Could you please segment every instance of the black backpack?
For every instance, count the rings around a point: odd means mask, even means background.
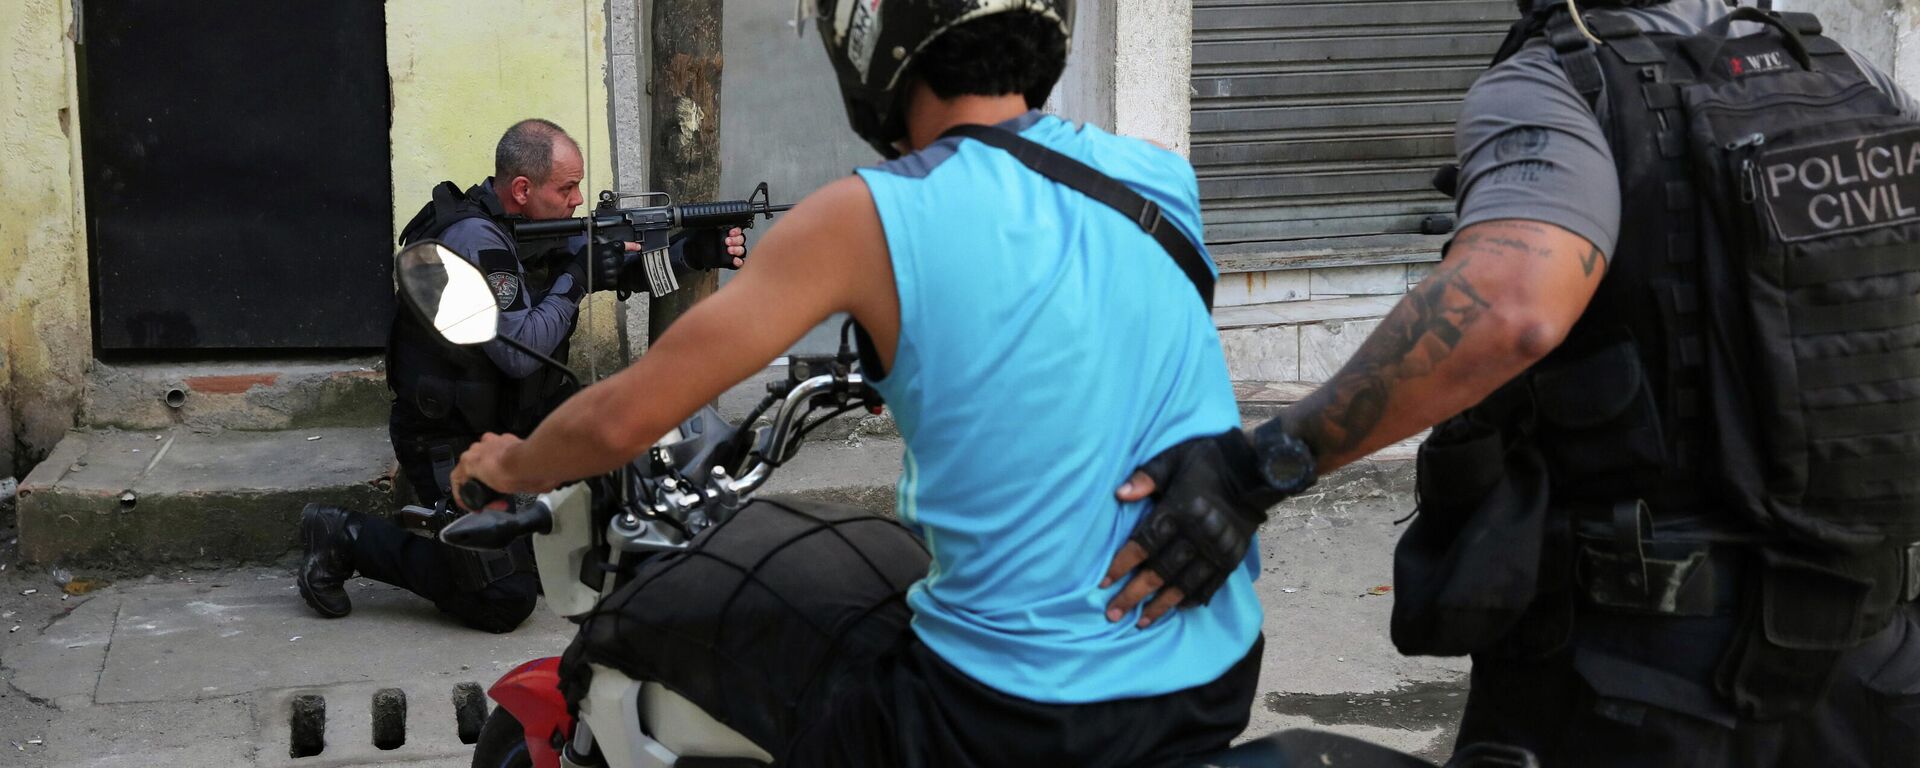
[[[1602,289],[1636,294],[1584,316],[1567,346],[1577,349],[1618,328],[1630,328],[1645,369],[1651,372],[1667,460],[1711,477],[1714,499],[1737,501],[1735,511],[1760,531],[1836,552],[1920,539],[1920,342],[1920,122],[1901,116],[1896,101],[1875,86],[1811,15],[1739,9],[1693,37],[1645,33],[1627,18],[1592,13],[1581,26],[1556,6],[1516,26],[1496,63],[1538,34],[1547,37],[1572,83],[1602,117],[1621,173],[1624,231],[1614,272]],[[1737,20],[1764,24],[1764,33],[1734,38],[1729,31]]]
[[[1544,36],[1572,84],[1598,115],[1616,159],[1625,225],[1608,276],[1565,344],[1515,384],[1525,407],[1480,406],[1437,428],[1422,453],[1422,518],[1431,536],[1404,536],[1395,565],[1432,584],[1426,604],[1395,605],[1395,640],[1407,652],[1485,651],[1499,639],[1524,641],[1526,655],[1552,649],[1563,637],[1572,562],[1564,513],[1611,518],[1632,547],[1642,520],[1699,522],[1690,535],[1762,544],[1766,642],[1738,654],[1734,699],[1762,710],[1805,706],[1804,696],[1775,704],[1776,691],[1814,691],[1832,653],[1876,632],[1920,589],[1920,264],[1920,129],[1809,16],[1742,9],[1692,36],[1646,33],[1626,17],[1598,12],[1577,21],[1557,2],[1515,25],[1495,64]],[[1526,524],[1544,534],[1534,593],[1465,590],[1452,602],[1442,585],[1486,585],[1484,574],[1457,565],[1507,556],[1499,551],[1459,552],[1516,523],[1489,524],[1487,488],[1513,486],[1530,505],[1550,493],[1552,513]],[[1440,460],[1470,454],[1479,422],[1499,424],[1508,465],[1519,452],[1539,451],[1547,482],[1517,484],[1511,468],[1462,492],[1466,464],[1436,473]],[[1766,25],[1761,35],[1731,36],[1740,20]],[[1450,173],[1435,180],[1448,193]]]

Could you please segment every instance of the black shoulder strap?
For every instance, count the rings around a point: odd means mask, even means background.
[[[403,245],[438,236],[455,223],[468,218],[492,218],[499,214],[489,208],[488,202],[468,192],[464,192],[451,181],[444,181],[433,188],[432,199],[402,230],[398,240]]]
[[[1215,278],[1209,265],[1195,244],[1170,221],[1163,216],[1159,206],[1124,184],[1080,162],[1002,128],[980,125],[959,125],[945,132],[942,137],[957,136],[973,139],[1008,152],[1027,167],[1056,182],[1076,190],[1130,218],[1163,247],[1195,286],[1209,311],[1213,308]]]
[[[1551,18],[1546,28],[1547,37],[1556,54],[1562,69],[1575,89],[1591,109],[1596,109],[1605,84],[1604,75],[1598,57],[1598,47],[1588,39],[1587,32],[1570,13],[1561,10]]]

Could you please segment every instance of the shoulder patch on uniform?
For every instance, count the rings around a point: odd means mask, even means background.
[[[485,277],[496,299],[497,306],[503,311],[509,309],[519,296],[522,287],[519,275],[509,272],[500,271],[490,273]]]
[[[1543,127],[1523,125],[1511,129],[1501,135],[1495,142],[1494,153],[1497,160],[1508,161],[1539,157],[1547,148],[1551,141],[1551,133]]]

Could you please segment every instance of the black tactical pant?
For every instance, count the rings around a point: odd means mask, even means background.
[[[533,611],[539,590],[537,574],[515,573],[478,589],[460,577],[472,556],[457,548],[414,534],[377,516],[365,516],[353,551],[356,569],[366,577],[406,589],[431,601],[442,611],[470,627],[494,633],[506,633],[518,627]],[[450,469],[448,462],[476,438],[470,435],[446,435],[444,424],[426,418],[408,404],[396,402],[390,421],[390,434],[402,472],[414,490],[417,504],[430,507],[447,496],[441,469]]]
[[[1714,690],[1715,671],[1736,630],[1734,616],[1685,618],[1653,617],[1584,610],[1569,650],[1533,663],[1475,658],[1468,704],[1457,743],[1497,741],[1533,749],[1545,767],[1560,768],[1583,766],[1796,767],[1920,766],[1920,608],[1910,604],[1879,634],[1841,656],[1823,702],[1809,715],[1772,722],[1739,717]]]

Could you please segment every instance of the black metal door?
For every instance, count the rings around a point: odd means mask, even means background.
[[[284,3],[253,0],[83,0],[79,27],[83,116],[81,124],[97,342],[101,350],[369,348],[383,346],[393,304],[388,85],[383,2],[372,0]]]

